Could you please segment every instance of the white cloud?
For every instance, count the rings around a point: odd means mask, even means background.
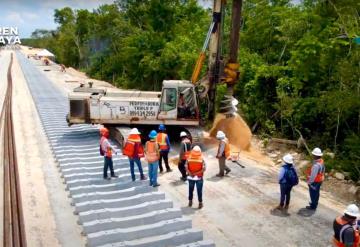
[[[31,21],[39,18],[40,16],[38,14],[27,12],[20,14],[25,17],[23,18],[27,20],[25,21]]]
[[[10,11],[12,12],[10,12],[5,16],[5,20],[8,22],[13,23],[19,25],[17,24],[22,24],[26,22],[24,20],[18,12]]]

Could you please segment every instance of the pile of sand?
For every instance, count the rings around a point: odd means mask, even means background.
[[[223,114],[217,114],[213,124],[212,130],[211,128],[210,132],[210,136],[215,138],[217,131],[221,130],[224,132],[230,143],[233,151],[238,150],[238,151],[243,150],[249,150],[251,143],[252,134],[250,129],[244,120],[237,114],[233,118],[228,118]]]

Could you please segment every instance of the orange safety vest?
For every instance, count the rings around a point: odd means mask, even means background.
[[[334,230],[333,243],[338,247],[345,247],[343,236],[344,231],[348,229],[353,226],[350,224],[340,216],[339,218],[338,216],[334,222]],[[358,247],[360,240],[358,231],[354,229],[354,242],[352,246],[354,247]]]
[[[185,149],[183,154],[182,155],[181,160],[187,160],[189,157],[191,152],[189,147],[189,150],[188,148],[188,144],[189,146],[191,145],[191,141],[189,139],[185,138],[182,142],[184,145]]]
[[[148,163],[152,163],[159,160],[159,154],[157,145],[159,145],[154,141],[149,141],[145,143],[146,151],[145,156]]]
[[[325,168],[323,159],[319,159],[315,161],[317,162],[316,163],[320,164],[321,166],[320,170],[316,176],[314,180],[314,182],[319,183],[323,182],[325,177],[324,175],[325,175],[324,173],[325,169],[323,168]],[[306,174],[307,172],[307,179],[308,181],[311,175],[312,166],[308,168]]]
[[[100,141],[100,145],[104,153],[104,157],[105,156],[109,158],[113,157],[112,156],[112,150],[110,146],[105,147],[104,144],[105,141],[107,141],[107,138],[103,136]]]
[[[166,133],[158,133],[157,136],[156,141],[159,145],[160,146],[160,150],[168,150],[169,148],[166,141],[167,135]]]
[[[188,160],[188,170],[191,176],[193,176],[197,175],[198,177],[202,177],[203,175],[203,170],[202,172],[203,166],[203,158],[201,152],[197,152],[191,151]]]
[[[224,139],[220,141],[219,148],[220,150],[221,142],[224,142],[225,144],[224,152],[225,153],[221,154],[221,156],[224,155],[226,159],[227,158],[230,157],[231,151],[229,141],[226,139]]]
[[[129,157],[132,157],[134,155],[135,147],[135,143],[140,143],[141,141],[140,135],[134,134],[130,134],[126,142],[125,143],[123,150],[123,154]]]

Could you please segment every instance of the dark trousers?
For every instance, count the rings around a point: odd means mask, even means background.
[[[107,178],[107,172],[109,168],[110,170],[111,176],[115,176],[113,166],[113,161],[111,157],[108,157],[104,156],[104,160],[103,177],[106,178]]]
[[[316,209],[317,208],[320,195],[320,188],[322,183],[312,183],[311,186],[309,184],[309,192],[311,201],[310,203],[310,207],[314,209]]]
[[[185,169],[186,160],[180,160],[178,166],[179,171],[181,172],[183,180],[184,179],[186,179],[186,167]]]
[[[188,196],[189,201],[192,201],[193,199],[193,193],[195,185],[196,185],[197,190],[198,200],[200,202],[202,202],[202,193],[203,183],[203,179],[199,180],[190,180],[190,179],[188,180],[189,186],[189,198]]]
[[[132,180],[133,181],[135,181],[136,177],[135,179],[134,163],[136,163],[140,174],[140,177],[143,178],[144,176],[142,167],[140,159],[138,158],[133,159],[129,158],[130,165],[130,169]]]
[[[288,206],[290,202],[290,201],[292,186],[285,184],[280,184],[280,190],[281,194],[280,201],[280,206],[284,207],[283,206],[285,205]]]
[[[162,159],[163,159],[167,170],[171,170],[170,169],[168,161],[168,153],[170,152],[166,151],[162,151],[160,152],[159,167],[161,173],[163,170],[162,163]]]

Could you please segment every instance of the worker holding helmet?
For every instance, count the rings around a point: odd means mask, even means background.
[[[168,156],[170,149],[170,143],[168,135],[167,135],[165,126],[162,124],[160,124],[158,130],[160,131],[158,132],[156,140],[159,145],[160,149],[160,154],[159,165],[160,173],[164,172],[163,171],[162,162],[163,159],[165,164],[167,173],[168,172],[170,172],[173,170],[169,167]]]
[[[318,147],[313,149],[312,153],[313,157],[313,163],[311,167],[307,170],[307,182],[308,184],[310,197],[311,201],[309,206],[306,206],[306,209],[312,210],[316,210],[317,208],[320,195],[320,188],[324,179],[325,171],[325,167],[323,159],[321,158],[323,154],[320,148],[319,149]]]
[[[100,141],[100,155],[104,156],[104,160],[103,177],[105,179],[110,180],[110,176],[109,178],[107,174],[108,169],[110,169],[111,177],[115,178],[117,177],[114,172],[113,165],[112,154],[117,154],[115,149],[110,143],[108,139],[109,137],[109,130],[106,128],[101,128],[100,131],[101,138]]]
[[[186,174],[186,170],[185,165],[188,158],[190,154],[191,150],[191,142],[186,132],[184,131],[183,131],[180,133],[181,143],[179,155],[179,159],[178,168],[182,175],[180,179],[183,181],[186,181],[187,179]]]
[[[215,176],[222,177],[224,176],[224,171],[227,175],[230,171],[231,173],[231,169],[226,165],[226,159],[230,157],[230,147],[228,139],[226,137],[225,133],[222,131],[218,131],[216,137],[220,142],[219,143],[218,149],[216,157],[219,161],[219,173]]]
[[[357,223],[357,219],[359,216],[359,208],[354,204],[349,204],[345,210],[343,216],[339,216],[334,220],[333,227],[334,232],[333,241],[334,245],[338,247],[356,247],[360,245]]]
[[[204,161],[200,146],[195,146],[190,153],[188,159],[186,163],[186,169],[189,175],[187,177],[189,185],[189,202],[188,206],[192,208],[193,192],[196,185],[199,204],[198,207],[200,210],[203,206],[202,194],[203,186],[203,178],[204,172],[206,169],[206,165]]]
[[[146,142],[145,147],[145,157],[148,163],[148,167],[149,185],[155,187],[159,186],[160,184],[159,185],[157,181],[158,165],[160,156],[159,151],[160,153],[160,149],[158,143],[156,142],[157,132],[154,130],[152,130],[149,135],[150,140]]]

